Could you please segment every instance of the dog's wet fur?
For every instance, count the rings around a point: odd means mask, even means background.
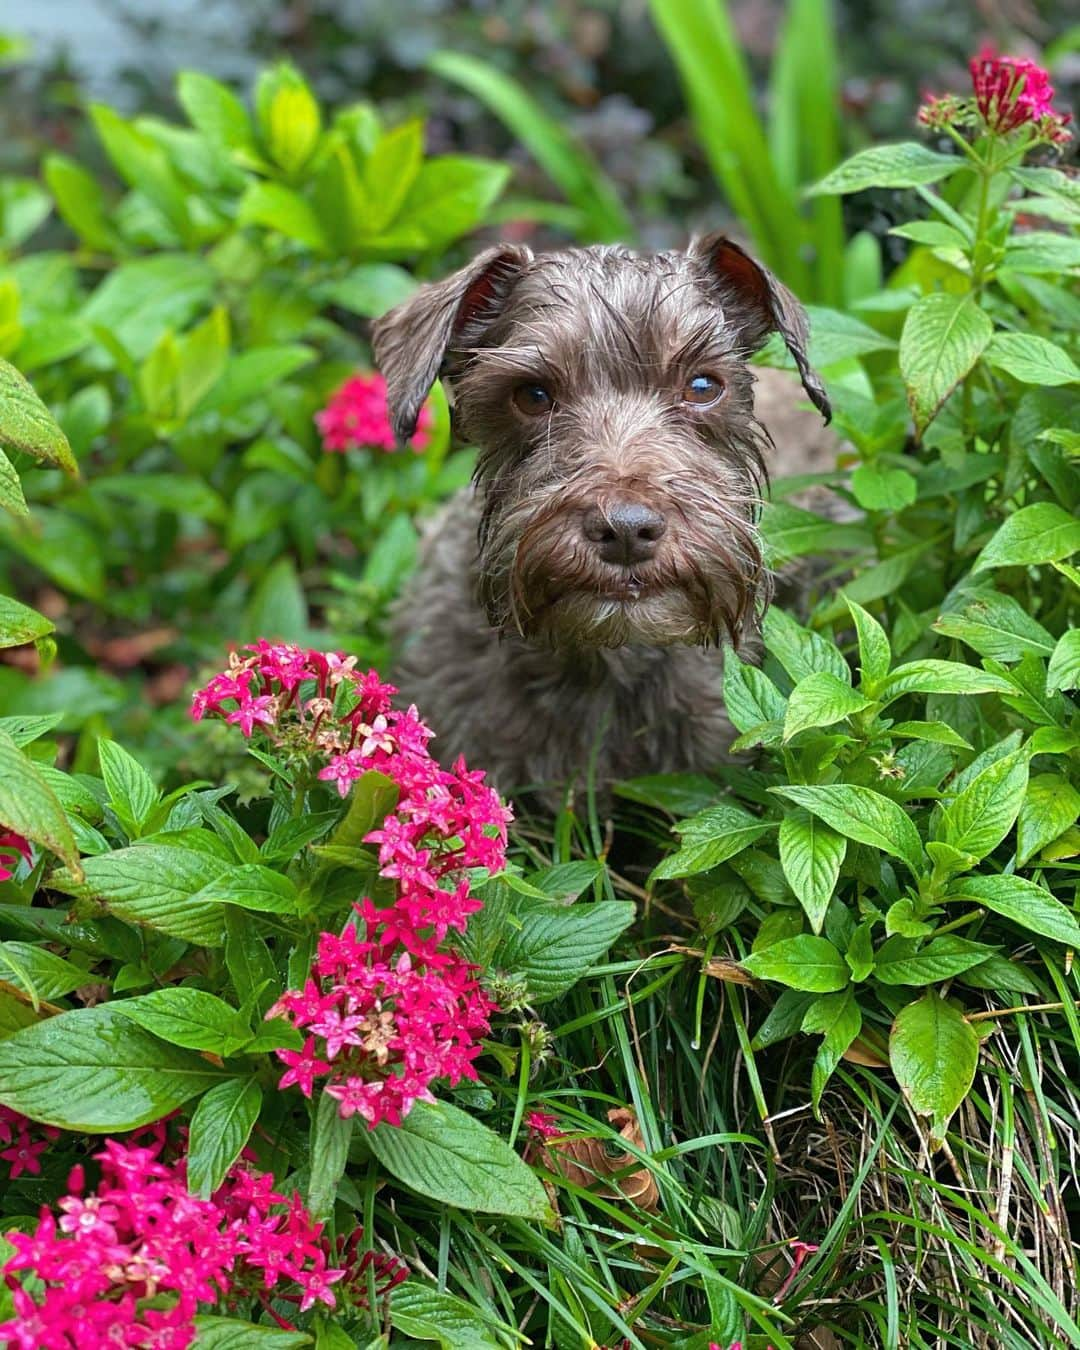
[[[374,325],[375,354],[386,379],[392,423],[402,443],[412,435],[423,402],[440,373],[446,381],[456,436],[479,449],[475,485],[443,506],[426,531],[419,570],[396,610],[397,681],[437,730],[440,758],[464,754],[505,792],[541,784],[551,799],[582,776],[593,754],[601,782],[647,773],[708,769],[722,759],[733,734],[722,709],[720,643],[739,645],[751,634],[771,592],[754,523],[773,458],[774,418],[755,414],[755,373],[746,360],[778,331],[795,359],[806,393],[827,422],[830,411],[824,388],[806,360],[806,315],[791,293],[728,238],[713,234],[678,252],[642,256],[624,248],[594,247],[535,255],[521,246],[496,246],[444,281],[428,284]],[[810,434],[805,446],[783,446],[786,471],[802,472],[821,439]],[[781,421],[806,428],[790,411],[798,387],[780,375]]]

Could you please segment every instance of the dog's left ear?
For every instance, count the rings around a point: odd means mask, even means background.
[[[391,425],[401,445],[413,435],[421,407],[436,380],[448,351],[475,342],[533,257],[529,249],[516,245],[499,245],[483,251],[470,264],[442,280],[421,286],[412,296],[375,322],[372,331],[375,359],[386,380]]]
[[[704,263],[724,306],[725,320],[733,324],[750,352],[758,350],[772,331],[779,332],[796,363],[804,389],[827,423],[831,420],[831,407],[822,381],[809,364],[806,350],[809,333],[806,313],[796,297],[768,270],[759,264],[738,245],[719,232],[693,240],[688,251],[690,256]]]

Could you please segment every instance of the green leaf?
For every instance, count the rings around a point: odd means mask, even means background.
[[[6,732],[0,731],[0,824],[60,856],[76,876],[80,873],[78,850],[64,810],[34,762],[25,755]]]
[[[296,885],[289,877],[259,864],[245,863],[231,868],[215,877],[192,898],[194,902],[232,905],[257,912],[295,914],[298,909],[298,891]]]
[[[1080,688],[1080,628],[1068,629],[1058,641],[1051,655],[1048,668],[1046,689],[1048,694],[1058,691]]]
[[[350,795],[348,810],[328,842],[335,847],[360,847],[368,833],[383,821],[396,805],[400,791],[396,783],[387,775],[372,769],[354,783]]]
[[[260,636],[278,639],[289,642],[302,642],[306,640],[309,627],[307,601],[292,557],[282,556],[269,567],[256,587],[247,606],[243,627],[246,635],[253,641]]]
[[[978,1059],[979,1043],[977,1035],[955,1006],[930,989],[922,998],[903,1009],[896,1018],[890,1036],[889,1050],[890,1064],[905,1096],[916,1113],[931,1117],[932,1140],[941,1143],[949,1120],[966,1095],[973,1081]]]
[[[886,510],[898,512],[915,502],[918,489],[918,480],[906,470],[895,468],[890,469],[874,464],[863,464],[855,469],[851,478],[851,488],[858,504],[865,510]]]
[[[260,181],[250,183],[238,206],[238,223],[259,225],[277,232],[304,245],[317,252],[328,251],[328,243],[324,229],[312,205],[297,192],[279,183]]]
[[[0,1042],[0,1102],[40,1122],[82,1133],[130,1130],[171,1113],[191,1097],[217,1084],[223,1076],[200,1057],[166,1044],[121,1016],[111,1004],[75,1010],[43,1020]]]
[[[60,216],[68,226],[88,248],[109,254],[114,253],[122,244],[109,216],[109,209],[102,190],[94,178],[74,160],[61,154],[46,155],[43,165],[43,176],[55,200]]]
[[[98,751],[102,777],[109,795],[109,803],[130,839],[137,837],[158,800],[158,791],[150,775],[134,757],[114,741],[103,739],[98,741]]]
[[[918,940],[901,936],[893,936],[887,939],[877,951],[872,974],[883,984],[894,986],[914,985],[922,986],[947,980],[982,963],[994,952],[984,944],[973,942],[951,935],[945,935],[920,946]]]
[[[992,692],[1007,693],[1012,691],[1009,682],[1001,677],[960,663],[934,659],[926,659],[908,663],[893,670],[878,691],[878,700],[885,704],[907,693],[953,694],[968,695]]]
[[[338,1187],[345,1172],[354,1122],[353,1116],[343,1118],[340,1114],[340,1102],[323,1090],[316,1104],[309,1145],[310,1173],[307,1196],[308,1208],[317,1220],[331,1217]]]
[[[213,994],[194,988],[174,986],[160,989],[137,997],[115,1001],[110,1005],[118,1015],[129,1019],[165,1041],[184,1048],[211,1052],[223,1058],[233,1054],[250,1040],[250,1032],[237,1011]]]
[[[896,738],[906,738],[941,744],[962,749],[971,749],[971,744],[951,728],[942,723],[934,722],[907,721],[894,724],[889,729],[889,736]]]
[[[729,649],[724,656],[723,683],[725,712],[737,730],[745,733],[765,723],[782,722],[785,712],[786,700],[770,679],[759,669],[743,661]]]
[[[440,156],[424,163],[405,199],[397,223],[420,236],[430,250],[439,250],[482,223],[487,212],[504,187],[509,175],[508,167],[490,161],[464,156]]]
[[[1006,875],[960,877],[951,885],[947,897],[949,901],[967,902],[990,910],[1016,923],[1022,930],[1054,940],[1074,949],[1080,949],[1080,925],[1071,911],[1044,888],[1023,878]]]
[[[390,1174],[412,1190],[435,1201],[471,1212],[544,1220],[550,1213],[547,1197],[538,1178],[499,1135],[458,1108],[441,1101],[430,1103],[417,1101],[400,1126],[381,1124],[367,1136],[377,1159]]]
[[[819,635],[804,627],[778,606],[771,606],[766,613],[762,625],[762,634],[767,650],[774,655],[794,682],[798,683],[813,674],[826,673],[850,687],[851,675],[847,662],[839,648]]]
[[[153,256],[127,261],[110,271],[83,307],[82,316],[88,324],[109,334],[137,361],[145,358],[166,329],[181,330],[213,296],[218,279],[210,265],[199,255],[160,253]]]
[[[799,900],[815,934],[820,934],[829,903],[835,890],[840,868],[847,850],[847,840],[805,810],[797,810],[786,815],[781,823],[779,833],[779,855],[785,876]]]
[[[5,595],[0,595],[0,648],[14,647],[37,641],[54,630],[54,624],[38,612]]]
[[[778,825],[776,820],[763,821],[733,803],[722,803],[708,808],[674,827],[681,838],[679,849],[660,863],[651,874],[650,883],[660,880],[693,875],[708,870],[740,852],[762,835]]]
[[[226,85],[207,75],[191,70],[180,72],[177,81],[177,97],[193,126],[215,146],[228,150],[253,148],[253,132],[249,116],[242,102]]]
[[[301,74],[289,63],[281,62],[260,74],[256,88],[256,107],[261,138],[272,159],[289,175],[293,175],[306,164],[313,154],[321,136],[321,113],[318,103]]]
[[[845,595],[845,602],[855,624],[858,643],[861,680],[859,689],[868,696],[873,697],[888,673],[892,658],[890,643],[884,628],[869,612]]]
[[[956,850],[978,860],[986,856],[1005,838],[1015,822],[1026,792],[1028,780],[1028,756],[1026,750],[1018,750],[992,763],[972,780],[943,811],[935,836]]]
[[[792,785],[768,789],[805,808],[843,835],[881,850],[904,861],[913,874],[920,875],[925,867],[922,844],[913,821],[897,803],[870,788],[845,784],[826,785]]]
[[[973,571],[1004,566],[1033,565],[1057,562],[1080,549],[1080,520],[1053,502],[1040,502],[1022,508],[1008,517],[984,547],[973,565]]]
[[[848,684],[825,672],[805,676],[795,687],[789,697],[784,723],[783,738],[785,742],[804,730],[831,725],[871,706],[871,700],[853,691]]]
[[[809,194],[849,194],[871,188],[905,188],[936,182],[964,167],[965,161],[955,156],[935,153],[915,141],[891,145],[875,146],[859,152],[834,169],[809,190]]]
[[[999,332],[994,334],[985,351],[985,358],[991,365],[1022,382],[1043,387],[1060,386],[1080,382],[1080,369],[1062,348],[1044,338],[1032,334]]]
[[[1017,838],[1016,861],[1018,867],[1022,867],[1047,844],[1063,833],[1080,819],[1080,794],[1063,775],[1046,772],[1031,779],[1017,821]]]
[[[55,466],[72,476],[78,476],[78,467],[64,433],[28,381],[8,362],[0,359],[0,444],[19,450],[46,464]]]
[[[809,554],[867,550],[873,547],[873,537],[864,525],[838,523],[784,502],[766,502],[761,509],[759,528],[766,552],[768,566],[776,567],[789,560]]]
[[[850,983],[849,967],[833,944],[822,937],[809,934],[801,934],[771,943],[743,959],[741,963],[744,969],[756,978],[774,980],[794,989],[817,993],[825,993],[843,989]]]
[[[525,901],[516,912],[521,927],[509,928],[499,945],[495,957],[499,969],[513,975],[525,975],[531,1004],[541,1004],[565,992],[587,973],[603,956],[617,937],[629,927],[636,917],[636,906],[631,902],[606,901],[571,905],[540,901]]]
[[[230,865],[221,858],[187,848],[148,843],[84,859],[82,881],[69,872],[55,873],[50,882],[57,889],[76,896],[100,899],[116,917],[153,928],[201,946],[219,947],[224,942],[224,911],[221,905],[193,901],[195,896]]]
[[[0,450],[0,506],[16,517],[24,518],[28,516],[29,512],[18,475],[7,456]]]
[[[572,862],[557,864],[532,874],[527,878],[530,884],[551,898],[565,905],[575,900],[604,873],[604,863],[598,859],[585,859]]]
[[[900,340],[899,361],[915,423],[916,436],[920,437],[950,394],[973,367],[994,333],[992,321],[969,295],[936,292],[920,297],[908,312]]]
[[[224,911],[225,941],[225,963],[238,1001],[245,1005],[254,1000],[259,1013],[265,1013],[274,1000],[278,976],[270,951],[265,941],[259,934],[251,917],[239,908],[226,907]]]
[[[864,921],[855,928],[849,941],[844,955],[854,981],[860,982],[866,979],[872,971],[874,960],[870,921]]]
[[[312,1338],[304,1332],[286,1331],[264,1323],[258,1325],[236,1319],[211,1315],[199,1315],[194,1318],[196,1337],[192,1345],[194,1350],[295,1350],[312,1344]]]
[[[935,632],[964,641],[981,655],[1005,662],[1017,661],[1028,651],[1044,657],[1053,651],[1054,639],[1048,631],[1011,597],[986,588],[965,593],[962,607],[942,613],[932,626]]]
[[[261,1109],[262,1090],[255,1078],[230,1079],[213,1087],[200,1100],[191,1118],[187,1158],[187,1182],[192,1193],[206,1200],[220,1187],[229,1169],[236,1161],[247,1142]]]
[[[327,283],[319,289],[319,296],[323,301],[349,310],[364,317],[377,318],[409,297],[416,290],[416,282],[405,269],[390,263],[365,263],[355,267],[344,277]]]
[[[826,994],[816,998],[804,1014],[801,1030],[808,1034],[822,1034],[823,1040],[816,1055],[811,1076],[811,1101],[816,1116],[819,1112],[820,1101],[823,1090],[843,1055],[862,1029],[862,1015],[856,1002],[854,988],[849,986],[841,992]]]
[[[0,978],[23,989],[30,997],[36,1011],[41,1000],[51,1001],[93,981],[94,977],[85,969],[75,965],[43,947],[17,941],[0,942]]]
[[[192,219],[189,210],[189,194],[173,168],[165,151],[144,131],[105,105],[91,103],[89,110],[91,120],[109,158],[119,174],[131,187],[153,204],[186,245],[194,242]]]
[[[517,1334],[511,1329],[499,1323],[500,1335],[496,1335],[493,1325],[482,1316],[477,1306],[411,1278],[392,1292],[390,1302],[390,1321],[397,1332],[413,1340],[436,1341],[443,1350],[504,1350],[506,1339]]]

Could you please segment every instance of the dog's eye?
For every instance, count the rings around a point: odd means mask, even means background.
[[[554,397],[544,385],[536,383],[525,383],[516,387],[512,396],[514,405],[519,412],[528,417],[535,417],[549,413],[554,405]]]
[[[682,398],[684,402],[700,407],[708,406],[716,402],[723,396],[725,389],[723,382],[712,376],[705,374],[698,374],[691,378],[684,386],[682,392]]]

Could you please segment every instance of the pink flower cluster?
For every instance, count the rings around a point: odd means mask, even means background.
[[[29,865],[32,860],[30,845],[24,837],[12,830],[0,832],[0,882],[9,881],[13,876],[20,857]]]
[[[10,1167],[9,1178],[15,1181],[24,1171],[32,1175],[39,1175],[41,1171],[39,1156],[48,1150],[50,1143],[60,1137],[60,1131],[56,1127],[40,1125],[8,1107],[0,1105],[0,1144],[4,1145],[0,1158],[8,1162]]]
[[[273,1189],[273,1178],[243,1162],[235,1164],[212,1199],[202,1200],[187,1193],[185,1158],[165,1161],[166,1125],[162,1122],[124,1142],[109,1139],[100,1153],[101,1181],[87,1194],[81,1165],[73,1169],[66,1194],[59,1201],[60,1219],[44,1207],[34,1233],[10,1232],[7,1236],[15,1250],[2,1269],[13,1296],[16,1317],[0,1326],[0,1343],[23,1350],[107,1350],[120,1346],[159,1350],[184,1350],[195,1338],[193,1320],[200,1305],[258,1300],[277,1325],[290,1325],[269,1307],[269,1298],[297,1303],[302,1312],[318,1303],[336,1307],[335,1284],[354,1303],[366,1303],[366,1262],[357,1259],[356,1245],[334,1248],[296,1194],[288,1201]],[[385,1289],[405,1277],[405,1267],[391,1258],[381,1258],[376,1274]],[[16,1277],[19,1272],[30,1272],[44,1287],[32,1295]]]
[[[1005,134],[1024,126],[1032,127],[1037,140],[1054,144],[1068,143],[1070,114],[1057,114],[1052,107],[1054,91],[1047,72],[1031,60],[997,55],[987,46],[969,64],[975,97],[966,99],[954,95],[928,96],[918,113],[919,122],[932,128],[971,126],[997,134]]]
[[[366,376],[355,376],[347,380],[335,391],[325,408],[316,414],[315,421],[323,440],[324,451],[343,452],[351,448],[367,447],[392,452],[399,447],[389,420],[385,379],[377,373]],[[425,404],[419,415],[416,432],[408,444],[418,453],[426,447],[433,420],[430,409]]]
[[[280,1086],[295,1084],[310,1098],[317,1080],[323,1078],[343,1117],[359,1114],[372,1128],[382,1120],[398,1125],[416,1100],[432,1100],[430,1083],[445,1078],[452,1084],[476,1077],[474,1065],[494,1007],[460,955],[442,946],[450,930],[460,933],[482,903],[471,896],[469,874],[475,868],[497,873],[504,865],[509,811],[479,773],[469,771],[461,759],[448,771],[427,750],[432,734],[413,706],[402,712],[391,707],[394,690],[372,671],[359,676],[354,659],[261,640],[194,695],[192,715],[218,714],[250,736],[257,730],[276,744],[326,761],[316,775],[345,797],[357,779],[373,769],[391,779],[399,791],[396,805],[364,841],[377,845],[379,874],[394,885],[394,902],[380,905],[364,897],[342,934],[322,933],[311,975],[302,990],[287,990],[267,1016],[285,1016],[306,1035],[301,1051],[277,1051],[286,1068]]]

